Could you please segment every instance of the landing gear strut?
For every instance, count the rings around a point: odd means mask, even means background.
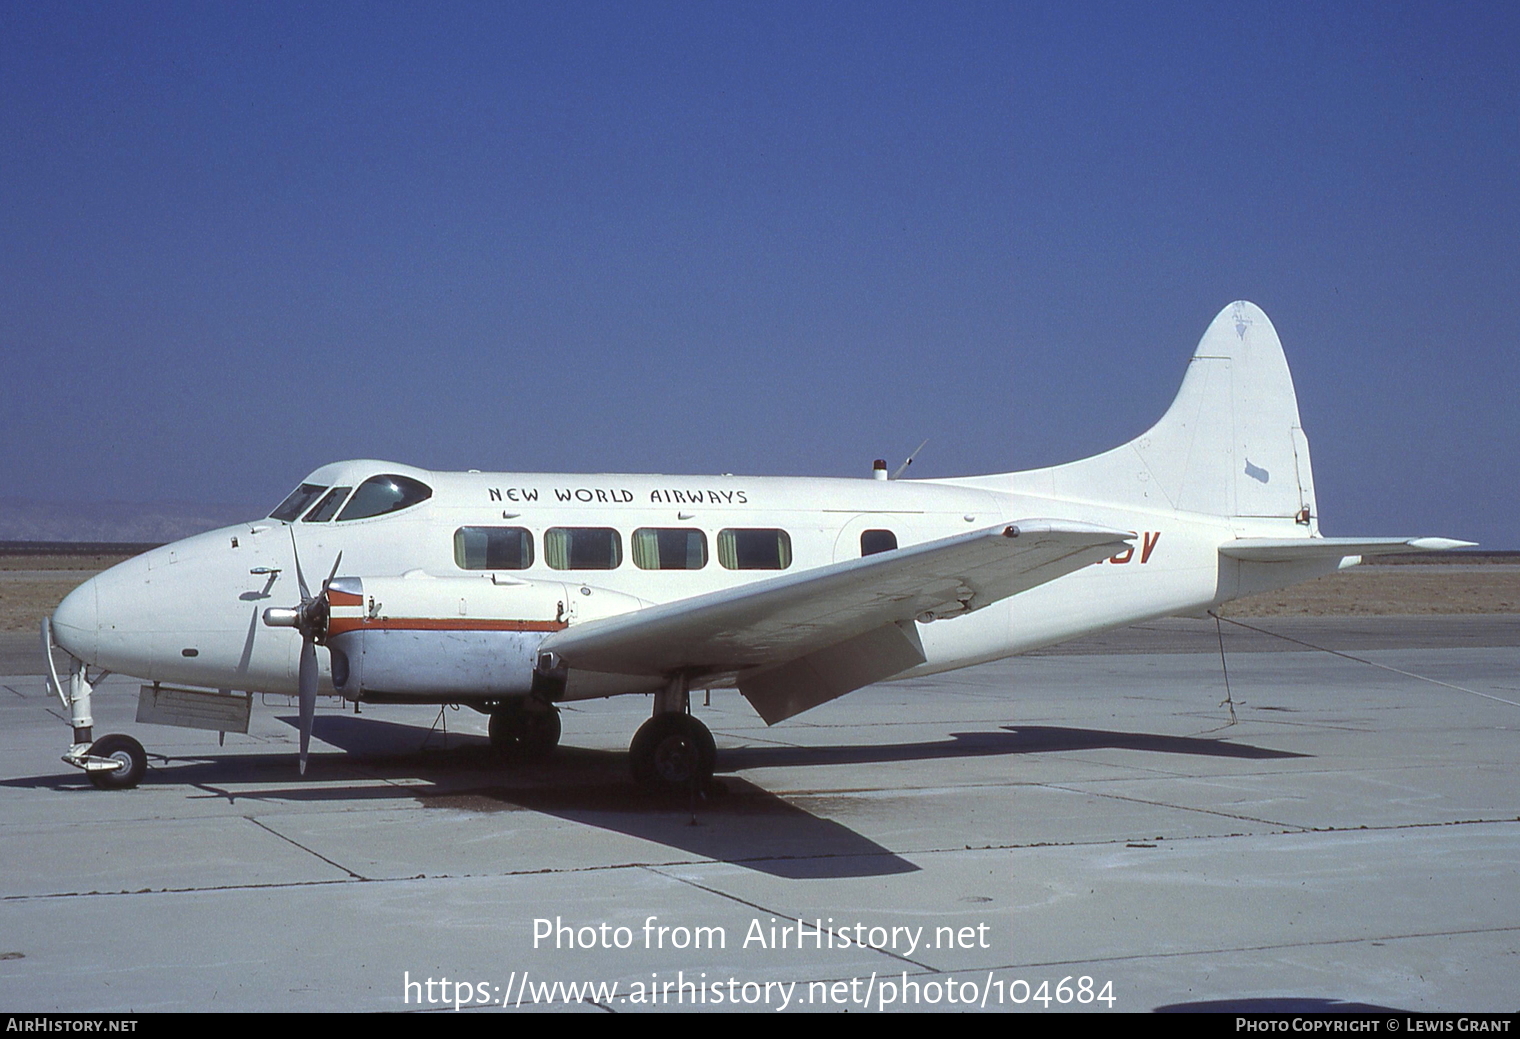
[[[699,788],[705,787],[711,779],[716,761],[716,747],[713,737],[705,725],[689,714],[689,695],[684,679],[679,679],[655,695],[654,715],[640,727],[630,744],[630,768],[636,781],[649,788],[673,792],[690,789],[694,784]]]
[[[491,711],[488,727],[492,748],[504,756],[532,759],[547,756],[557,745],[562,734],[558,708],[552,704],[526,698],[503,702]]]

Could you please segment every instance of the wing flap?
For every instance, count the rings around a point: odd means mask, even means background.
[[[852,691],[923,663],[926,659],[914,621],[890,623],[771,668],[740,675],[737,687],[769,726]]]
[[[803,571],[576,625],[545,638],[540,650],[556,652],[568,668],[635,675],[686,674],[693,676],[755,672],[786,663],[876,629],[927,614],[943,617],[973,610],[1084,567],[1125,547],[1135,534],[1073,521],[1029,519]]]

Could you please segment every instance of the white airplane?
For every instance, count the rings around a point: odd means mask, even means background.
[[[1156,425],[1126,445],[1078,462],[1026,472],[937,480],[891,480],[880,461],[870,479],[432,472],[376,460],[338,462],[313,471],[267,518],[202,534],[155,549],[101,573],[72,592],[43,625],[43,642],[72,658],[65,678],[48,677],[72,718],[75,741],[64,758],[102,788],[134,787],[147,767],[143,746],[125,734],[92,738],[91,689],[105,671],[144,678],[138,720],[245,732],[253,692],[298,696],[300,764],[304,773],[318,692],[365,703],[466,704],[489,715],[492,744],[527,755],[544,752],[559,742],[558,703],[630,693],[653,694],[652,716],[631,739],[630,760],[635,777],[654,786],[682,787],[711,777],[717,752],[710,731],[690,713],[692,690],[736,687],[771,725],[874,682],[932,674],[1159,617],[1201,614],[1233,599],[1330,573],[1372,554],[1447,549],[1470,544],[1442,538],[1327,538],[1319,534],[1308,447],[1277,331],[1256,305],[1236,301],[1215,317],[1194,354],[1175,402]],[[329,575],[313,589],[302,563]]]

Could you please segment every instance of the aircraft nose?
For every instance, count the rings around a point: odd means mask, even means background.
[[[51,623],[55,643],[80,660],[94,664],[98,645],[99,626],[98,587],[97,578],[91,578],[70,592],[53,612]]]

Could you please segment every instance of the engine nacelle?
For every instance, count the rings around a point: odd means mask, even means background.
[[[651,604],[635,597],[589,586],[488,576],[436,578],[419,572],[402,577],[340,577],[328,585],[329,616],[326,642],[331,654],[333,684],[345,698],[449,702],[477,701],[524,695],[552,686],[554,677],[539,670],[538,647],[545,637],[574,623],[631,611]]]

